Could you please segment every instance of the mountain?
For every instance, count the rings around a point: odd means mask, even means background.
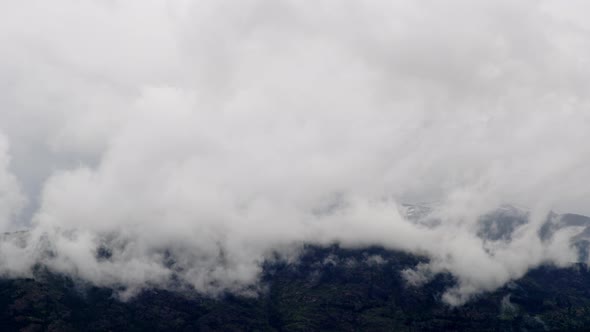
[[[530,222],[530,212],[525,208],[505,204],[483,215],[477,221],[477,235],[482,239],[486,241],[499,241],[510,242],[513,234],[519,227]],[[541,226],[538,233],[539,238],[543,241],[549,241],[558,231],[576,227],[581,228],[577,235],[571,238],[571,245],[578,249],[578,261],[583,262],[588,261],[590,245],[590,217],[582,215],[569,213],[561,214],[550,212],[546,217]],[[401,211],[408,220],[430,227],[437,227],[441,222],[437,217],[437,208],[436,204],[402,204]]]
[[[335,245],[327,248],[308,246],[298,263],[274,263],[265,265],[262,282],[266,290],[256,297],[227,294],[214,299],[205,297],[191,291],[179,292],[150,289],[126,302],[118,300],[111,289],[94,287],[61,275],[55,275],[42,268],[37,269],[35,279],[5,279],[0,281],[0,327],[5,331],[301,331],[549,331],[581,330],[590,325],[590,275],[587,265],[577,264],[565,269],[543,266],[533,270],[523,277],[493,292],[482,294],[461,307],[450,307],[440,300],[441,293],[456,282],[451,275],[442,274],[420,287],[413,287],[406,284],[400,272],[417,264],[425,258],[375,247],[360,249],[344,249]]]
[[[464,305],[453,307],[442,301],[442,294],[457,283],[453,275],[442,273],[420,286],[411,286],[404,278],[404,272],[426,262],[428,258],[378,247],[342,248],[336,244],[326,247],[307,245],[296,263],[277,260],[263,264],[260,291],[245,295],[223,294],[213,299],[181,286],[177,290],[147,289],[127,301],[120,301],[114,289],[97,287],[72,277],[53,273],[46,267],[38,265],[31,279],[0,279],[0,327],[2,331],[336,331],[583,331],[590,325],[590,270],[585,263],[575,263],[566,269],[545,265],[531,270],[521,278],[513,281],[494,291],[480,294]],[[529,213],[526,209],[504,206],[481,217],[477,222],[477,234],[486,241],[509,241],[517,229],[529,221]],[[590,235],[590,218],[579,215],[550,213],[540,228],[538,237],[546,242],[559,230],[569,227],[578,227],[582,230],[570,240],[572,245],[578,248],[580,261],[586,262]],[[413,221],[432,227],[439,225],[432,206],[404,205],[406,216]],[[2,237],[20,238],[25,233],[11,233]],[[108,259],[107,249],[96,253]]]

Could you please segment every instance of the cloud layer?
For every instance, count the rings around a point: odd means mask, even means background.
[[[5,231],[26,227],[32,231],[0,242],[0,269],[7,275],[25,275],[37,261],[101,285],[123,285],[131,292],[153,284],[164,285],[175,274],[202,292],[239,291],[256,284],[261,262],[276,252],[292,258],[302,242],[325,244],[337,241],[349,247],[374,244],[429,255],[433,262],[406,273],[409,280],[419,280],[430,274],[448,271],[458,277],[459,285],[444,296],[449,303],[461,303],[477,292],[496,288],[543,262],[566,264],[576,258],[568,240],[580,229],[567,228],[545,242],[537,234],[550,209],[589,214],[590,112],[590,28],[583,14],[586,3],[547,1],[448,1],[317,1],[312,4],[295,1],[111,1],[75,2],[61,0],[52,2],[30,1],[0,5],[0,131],[6,139],[0,139],[0,225]],[[509,241],[487,241],[477,235],[478,217],[506,202],[530,207],[530,222],[518,228]],[[438,201],[436,228],[407,219],[401,202]],[[109,252],[97,256],[100,247]]]

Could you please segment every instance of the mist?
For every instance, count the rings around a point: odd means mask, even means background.
[[[570,240],[582,231],[578,226],[561,229],[548,241],[537,235],[550,211],[590,214],[590,98],[590,45],[589,4],[581,1],[447,1],[281,1],[259,0],[235,1],[30,1],[0,3],[0,226],[4,232],[28,230],[0,240],[0,274],[11,277],[29,276],[37,263],[101,286],[124,286],[123,299],[147,287],[166,287],[174,275],[204,294],[255,291],[263,262],[276,256],[295,261],[304,243],[356,247],[375,245],[425,255],[431,260],[403,273],[409,283],[418,286],[436,273],[450,272],[459,282],[443,296],[447,304],[461,304],[480,292],[494,290],[541,264],[569,265],[578,258]],[[518,227],[507,241],[491,241],[478,236],[478,218],[507,203],[527,211],[529,222]],[[436,225],[411,221],[404,204],[434,202]],[[108,248],[108,258],[95,254],[101,248]]]

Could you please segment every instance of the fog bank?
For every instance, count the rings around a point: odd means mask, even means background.
[[[590,62],[590,5],[581,1],[479,1],[313,1],[141,1],[28,1],[0,4],[0,222],[1,231],[31,230],[0,241],[0,271],[8,276],[27,276],[36,262],[100,285],[125,287],[128,296],[145,287],[167,285],[174,275],[204,293],[255,290],[263,261],[276,254],[294,260],[302,243],[354,246],[376,245],[427,255],[432,262],[404,272],[408,283],[418,285],[437,272],[451,272],[460,282],[443,297],[449,304],[460,304],[479,292],[495,289],[541,263],[569,264],[579,257],[571,242],[584,226],[555,227],[555,233],[544,240],[539,234],[551,211],[590,214],[590,144],[590,112],[589,105]],[[509,238],[491,239],[481,235],[481,216],[507,204],[523,207],[515,210],[529,219],[511,229]],[[434,212],[423,218],[410,218],[405,203],[435,202]]]

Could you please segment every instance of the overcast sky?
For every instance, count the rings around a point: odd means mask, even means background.
[[[483,289],[492,289],[547,260],[563,265],[573,259],[568,240],[574,233],[561,234],[552,243],[542,243],[535,235],[548,210],[590,214],[590,2],[584,1],[435,1],[421,0],[365,1],[178,0],[118,1],[25,0],[0,3],[0,225],[3,231],[32,229],[26,244],[0,241],[0,272],[16,276],[28,273],[32,264],[42,260],[59,271],[72,273],[101,285],[124,283],[132,290],[167,280],[173,271],[163,263],[162,251],[174,252],[183,278],[201,291],[237,290],[256,283],[261,263],[273,250],[289,255],[302,242],[325,244],[338,241],[346,245],[374,244],[431,255],[430,272],[449,271],[459,277],[460,285],[446,295],[448,303],[459,303]],[[529,208],[533,219],[510,243],[490,244],[475,236],[476,218],[503,203]],[[437,202],[444,224],[433,229],[410,223],[400,211],[400,203]],[[110,261],[96,260],[95,251],[104,242],[116,249]],[[51,248],[57,256],[46,258],[40,248]]]

